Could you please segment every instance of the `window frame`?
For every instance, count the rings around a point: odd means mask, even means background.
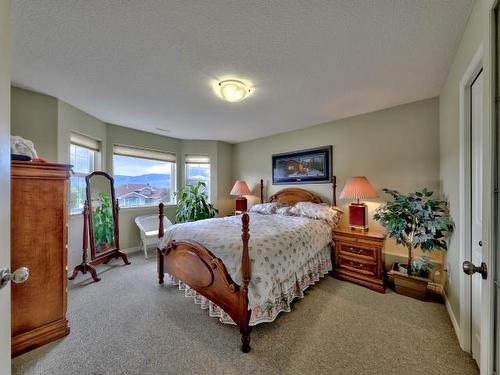
[[[189,165],[208,165],[208,180],[207,191],[208,201],[211,202],[212,184],[211,162],[210,157],[206,155],[196,154],[185,155],[184,162],[184,186],[188,186],[188,169]]]
[[[119,156],[140,159],[170,163],[171,167],[170,182],[170,202],[162,202],[167,206],[176,206],[177,204],[176,194],[177,190],[177,158],[175,153],[167,151],[161,151],[144,147],[131,146],[122,144],[113,144],[112,157],[112,174],[114,179],[115,173],[115,156]],[[120,209],[126,209],[124,210],[157,207],[157,204],[143,204],[145,205],[124,206],[120,205]],[[171,160],[162,160],[157,156],[162,155]],[[154,157],[147,157],[147,153],[151,153]],[[117,148],[123,151],[116,153]],[[135,157],[134,152],[138,152],[137,153]]]
[[[71,146],[78,147],[84,149],[93,153],[92,164],[89,168],[89,172],[87,173],[75,171],[73,168],[69,183],[69,195],[71,196],[71,181],[71,177],[78,177],[85,178],[89,174],[97,170],[99,164],[101,152],[100,147],[100,141],[95,141],[99,148],[97,149],[83,145],[81,143],[70,140],[69,149],[69,161],[71,165]],[[68,207],[69,207],[69,212],[70,216],[83,215],[83,206],[74,209],[78,211],[73,211],[73,208],[71,206],[71,198],[70,196]]]

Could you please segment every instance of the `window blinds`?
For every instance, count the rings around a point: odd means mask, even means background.
[[[159,151],[148,149],[138,148],[130,146],[120,145],[114,145],[113,151],[114,155],[126,156],[131,157],[146,159],[161,161],[170,162],[176,163],[176,155],[173,153]]]
[[[74,133],[72,132],[70,136],[70,143],[75,145],[96,151],[100,151],[100,141],[94,139],[78,133]]]
[[[186,155],[185,158],[185,163],[188,164],[208,164],[210,163],[210,159],[208,156],[194,155]]]

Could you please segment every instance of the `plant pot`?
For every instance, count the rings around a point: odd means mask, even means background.
[[[394,265],[395,270],[399,272],[407,275],[408,274],[407,269],[407,265],[403,265],[398,263],[395,263]]]
[[[421,300],[426,300],[427,294],[427,287],[429,280],[421,277],[415,276],[411,276],[407,275],[407,272],[399,272],[400,266],[398,263],[394,263],[390,273],[394,281],[395,289],[396,293],[403,295]]]

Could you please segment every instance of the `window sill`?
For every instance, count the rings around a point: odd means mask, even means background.
[[[146,205],[142,206],[134,206],[126,207],[120,206],[119,209],[120,211],[125,210],[134,210],[147,209],[154,208],[158,209],[158,205]],[[175,203],[165,203],[164,205],[166,208],[171,207],[176,207],[177,204]]]
[[[119,207],[119,210],[138,210],[143,209],[158,208],[158,205],[146,205],[144,206],[139,206],[123,207]],[[69,217],[72,218],[83,216],[83,212],[78,212],[80,213],[69,213]],[[175,203],[165,203],[164,205],[166,208],[171,207],[175,207],[178,205]]]

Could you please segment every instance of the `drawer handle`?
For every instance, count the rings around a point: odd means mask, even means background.
[[[363,250],[361,249],[350,247],[350,251],[354,253],[361,254],[363,253]]]
[[[363,264],[358,263],[351,261],[350,260],[350,264],[352,267],[360,269],[363,268]]]

